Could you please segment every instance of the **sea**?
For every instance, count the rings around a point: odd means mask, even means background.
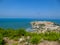
[[[34,21],[49,21],[54,22],[58,24],[60,24],[60,19],[37,19],[25,18],[0,18],[0,28],[15,28],[13,29],[23,28],[27,29],[31,28],[31,24],[30,23]]]

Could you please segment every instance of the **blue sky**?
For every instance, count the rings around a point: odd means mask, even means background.
[[[0,18],[47,18],[56,19],[60,19],[60,0],[0,0]]]

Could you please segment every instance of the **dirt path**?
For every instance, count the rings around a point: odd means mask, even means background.
[[[26,45],[23,43],[18,43],[18,41],[10,40],[8,38],[4,38],[5,42],[6,40],[7,45]],[[60,43],[59,43],[56,41],[44,41],[39,44],[37,45],[60,45]]]
[[[60,43],[56,42],[58,41],[54,41],[48,42],[50,41],[46,41],[42,42],[38,45],[60,45]]]

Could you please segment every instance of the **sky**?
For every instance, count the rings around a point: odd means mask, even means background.
[[[60,19],[60,0],[0,0],[0,18],[46,18],[49,19],[47,18],[52,19]]]

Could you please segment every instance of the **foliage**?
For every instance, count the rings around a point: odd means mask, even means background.
[[[20,29],[18,29],[17,32],[18,36],[25,36],[26,34],[26,30],[22,28]]]
[[[0,34],[0,45],[4,45],[4,42],[2,34]]]
[[[45,33],[40,33],[40,34],[28,32],[23,28],[19,29],[10,29],[12,28],[6,29],[0,28],[0,45],[1,45],[5,42],[3,42],[3,37],[9,37],[7,38],[17,40],[22,36],[26,36],[24,37],[30,36],[31,37],[30,42],[33,44],[37,44],[42,40],[40,39],[51,41],[60,41],[60,33],[54,32],[52,31],[51,33],[50,31]]]
[[[41,37],[37,35],[35,36],[33,36],[30,41],[31,41],[32,44],[37,44],[41,41]]]
[[[55,32],[48,32],[50,33],[45,33],[44,35],[44,39],[47,40],[52,41],[56,41],[60,38],[60,34]]]

